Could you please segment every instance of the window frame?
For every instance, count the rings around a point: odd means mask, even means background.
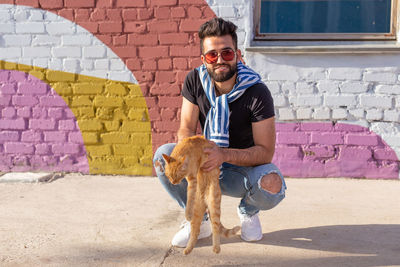
[[[260,32],[261,0],[255,0],[254,8],[253,12],[254,24],[254,41],[394,41],[397,39],[398,19],[398,0],[391,0],[391,8],[390,33],[381,33],[377,34],[371,33],[303,33],[270,33],[266,34]]]

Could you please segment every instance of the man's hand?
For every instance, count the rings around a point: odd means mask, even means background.
[[[224,153],[223,149],[217,146],[214,142],[210,141],[209,142],[212,146],[212,147],[204,149],[204,154],[205,152],[208,156],[207,160],[204,162],[201,168],[204,171],[210,171],[215,168],[220,166],[225,161],[224,158]]]

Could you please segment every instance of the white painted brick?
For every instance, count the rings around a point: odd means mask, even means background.
[[[45,28],[43,23],[37,22],[27,22],[25,23],[20,23],[16,24],[16,33],[27,33],[31,34],[38,33],[45,33]]]
[[[339,83],[334,81],[321,81],[317,83],[317,87],[319,91],[320,92],[324,93],[328,93],[332,94],[340,92],[339,91]]]
[[[351,109],[350,111],[349,109],[349,114],[355,117],[356,118],[365,118],[365,114],[366,114],[364,109]]]
[[[294,113],[293,109],[289,108],[282,108],[278,110],[279,115],[278,119],[281,120],[294,120],[296,119]]]
[[[300,68],[298,71],[300,76],[305,80],[309,80],[314,81],[322,80],[326,79],[326,70],[322,68]]]
[[[361,80],[363,70],[356,68],[345,68],[341,67],[339,68],[333,68],[328,70],[328,75],[329,79],[336,80]]]
[[[385,110],[383,120],[385,121],[389,121],[396,122],[396,123],[400,122],[400,111],[396,110]]]
[[[369,84],[368,83],[358,82],[345,82],[339,85],[339,87],[341,92],[344,93],[363,93],[367,92],[369,88]]]
[[[103,70],[94,70],[90,71],[85,71],[84,74],[85,75],[97,77],[107,77],[107,71]]]
[[[295,83],[291,82],[284,82],[283,84],[282,82],[281,89],[282,87],[282,92],[286,94],[295,94],[296,86],[295,88]]]
[[[61,59],[53,58],[52,58],[49,63],[49,68],[52,69],[58,69],[56,70],[62,69],[62,61]]]
[[[375,91],[377,93],[385,94],[389,94],[400,95],[400,85],[383,85],[381,84],[376,86]]]
[[[298,95],[300,96],[295,96],[289,97],[289,103],[293,104],[295,106],[300,106],[304,107],[311,106],[320,106],[322,103],[322,98],[321,96],[313,95]]]
[[[29,20],[32,21],[43,21],[44,17],[44,15],[43,11],[39,10],[30,10],[29,13]]]
[[[69,22],[53,22],[51,23],[46,25],[46,31],[51,35],[57,35],[72,34],[76,32],[76,28],[75,25]]]
[[[80,68],[80,61],[77,59],[65,58],[67,59],[63,59],[63,65],[65,69],[70,70],[79,70]]]
[[[61,44],[61,38],[56,36],[41,35],[37,35],[33,37],[32,44],[34,46],[57,46]]]
[[[313,111],[312,110],[311,108],[300,108],[296,110],[296,115],[297,119],[310,119]]]
[[[372,122],[371,125],[370,129],[374,132],[376,133],[389,134],[393,135],[400,134],[400,124],[395,124],[387,122]],[[400,142],[398,143],[399,145],[400,143]]]
[[[108,74],[108,79],[112,80],[121,81],[128,81],[132,83],[137,83],[137,80],[133,77],[131,72],[129,71],[123,71],[125,72],[117,71],[109,71]]]
[[[379,109],[369,109],[368,111],[367,109],[366,119],[369,120],[381,120],[383,117],[383,111]]]
[[[116,55],[111,49],[107,49],[107,58],[112,59],[120,59],[119,56]]]
[[[389,72],[365,72],[364,75],[364,81],[378,82],[389,83],[395,83],[397,80],[397,76],[395,73]]]
[[[235,7],[232,5],[228,5],[230,6],[220,6],[219,9],[219,16],[225,18],[232,18],[236,17],[237,12]]]
[[[2,21],[6,22],[11,20],[11,13],[7,10],[0,10],[0,22],[4,22]]]
[[[52,48],[52,55],[57,58],[64,57],[72,58],[76,58],[81,57],[82,53],[81,52],[81,47],[65,46],[63,47],[56,47]]]
[[[108,59],[101,59],[99,60],[95,60],[95,69],[100,70],[108,70],[109,68],[109,63],[110,63]]]
[[[72,45],[89,46],[92,42],[93,37],[92,39],[90,36],[80,34],[82,35],[66,35],[62,36],[62,44],[65,45]]]
[[[119,70],[124,70],[125,68],[125,64],[119,59],[111,59],[110,62],[110,69],[114,71]]]
[[[273,96],[274,102],[274,106],[277,107],[286,107],[288,103],[287,98],[285,96],[281,95],[275,95],[277,96]]]
[[[330,119],[330,115],[331,111],[329,108],[324,107],[314,108],[313,118],[317,120],[328,120]]]
[[[380,108],[388,109],[392,108],[393,97],[383,96],[381,96],[366,94],[364,95],[360,95],[360,100],[361,106],[365,107]]]
[[[23,58],[19,60],[18,59],[18,63],[26,65],[32,65],[32,58]]]
[[[338,109],[333,109],[332,112],[332,119],[336,120],[343,119],[347,119],[348,115],[348,113],[346,109],[340,108],[336,108]]]
[[[22,49],[22,53],[24,57],[33,57],[31,58],[40,57],[50,57],[51,55],[50,51],[50,47],[23,47]]]
[[[51,12],[45,12],[44,15],[44,20],[47,21],[59,21],[64,19],[63,17],[59,16],[58,15]]]
[[[17,47],[12,47],[8,48],[0,48],[0,59],[8,59],[17,58],[21,57],[22,53],[22,52],[21,48]]]
[[[14,20],[17,22],[23,21],[27,21],[29,16],[29,15],[28,11],[23,9],[17,8],[14,13],[13,16],[14,16]]]
[[[0,23],[0,34],[10,33],[14,33],[15,31],[15,26],[14,24],[6,23]]]
[[[89,47],[84,47],[83,50],[83,57],[86,58],[101,58],[105,57],[106,53],[106,50],[104,46],[93,46]]]
[[[312,82],[300,82],[296,83],[296,92],[299,94],[310,94],[314,93],[315,84]]]
[[[34,58],[33,61],[33,65],[39,67],[44,68],[48,68],[49,60],[48,58]]]
[[[369,129],[370,127],[370,123],[364,119],[360,120],[353,121],[348,119],[342,121],[340,120],[338,120],[337,123],[345,124],[356,125]]]
[[[280,69],[282,70],[277,70],[270,72],[268,76],[268,80],[273,80],[290,81],[297,81],[299,80],[299,76],[297,72],[295,70],[289,69]]]
[[[81,68],[85,70],[93,70],[94,68],[94,61],[89,59],[83,59],[85,60],[81,60]]]
[[[280,84],[277,82],[270,82],[266,80],[264,81],[263,81],[267,86],[272,95],[280,93]]]
[[[13,34],[15,35],[3,35],[3,38],[5,42],[5,46],[27,46],[31,44],[31,36],[29,35],[19,35]]]
[[[396,108],[400,108],[400,96],[396,96],[395,99],[395,106]]]
[[[329,107],[349,107],[356,106],[357,102],[357,100],[356,95],[325,95],[324,98],[324,105],[328,106]]]

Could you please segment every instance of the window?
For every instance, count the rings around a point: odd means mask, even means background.
[[[371,40],[396,40],[397,8],[397,0],[256,0],[255,11],[255,40],[297,40],[301,41],[320,40],[354,40],[358,41]]]

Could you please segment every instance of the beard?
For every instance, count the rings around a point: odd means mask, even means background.
[[[225,64],[218,64],[212,67],[207,67],[207,71],[214,81],[219,82],[224,82],[228,80],[234,76],[236,74],[237,70],[237,64],[236,61],[233,65]],[[228,68],[229,70],[226,72],[216,73],[215,70],[216,69],[221,66],[224,66]]]

